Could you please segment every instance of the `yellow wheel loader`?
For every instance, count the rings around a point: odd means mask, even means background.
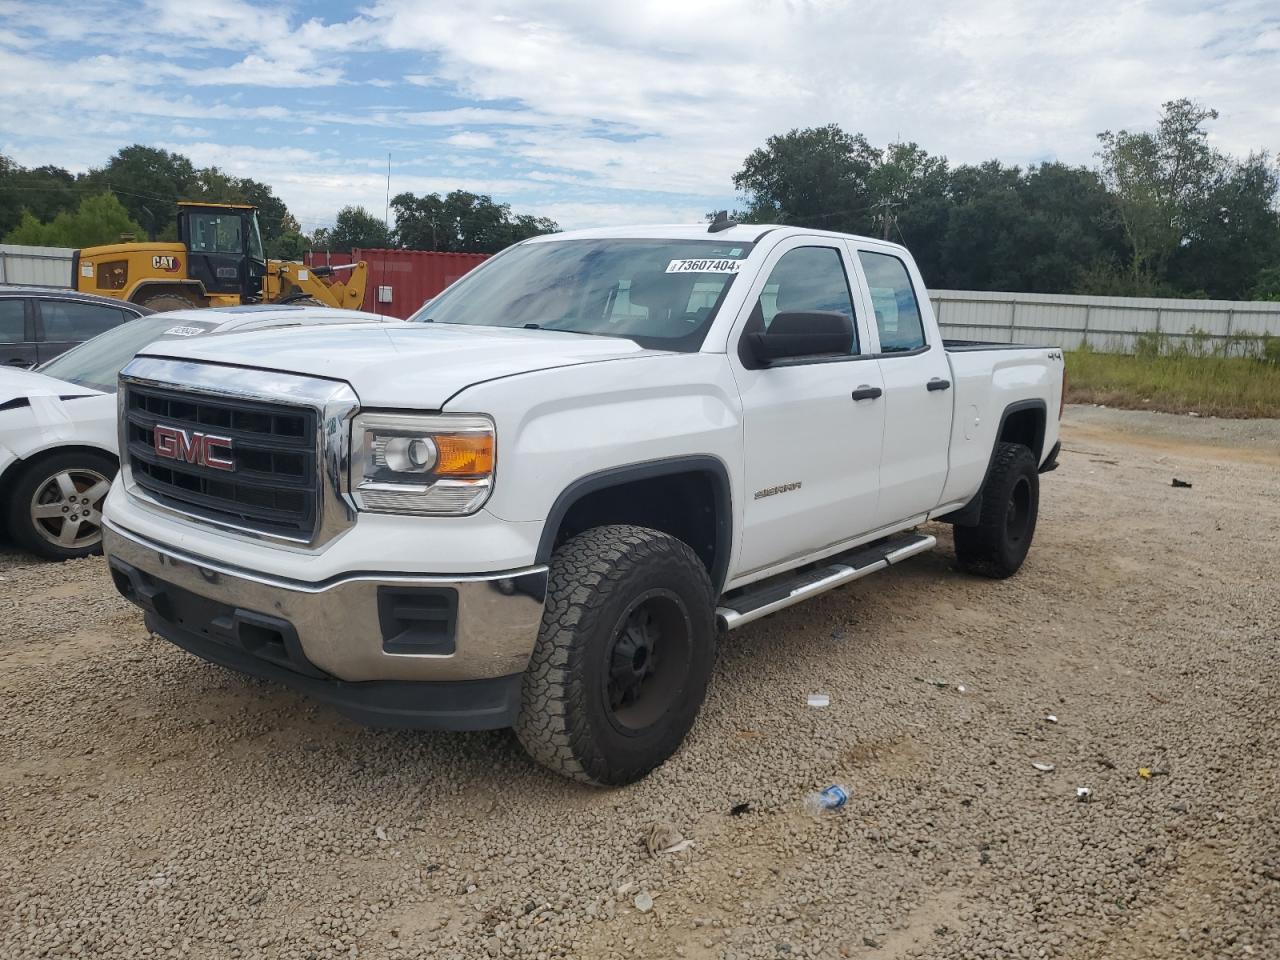
[[[368,266],[364,262],[338,267],[309,267],[296,262],[265,259],[255,208],[249,205],[179,202],[179,243],[128,242],[81,249],[73,255],[73,285],[76,290],[122,299],[159,311],[256,303],[305,303],[360,310],[364,300]]]

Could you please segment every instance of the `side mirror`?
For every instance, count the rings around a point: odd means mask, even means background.
[[[766,332],[747,334],[753,356],[763,365],[782,359],[827,355],[846,355],[852,352],[854,337],[852,320],[845,314],[832,311],[789,311],[776,314]]]

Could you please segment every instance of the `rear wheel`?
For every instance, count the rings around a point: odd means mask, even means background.
[[[49,559],[64,560],[86,556],[100,551],[102,542],[101,515],[102,504],[117,469],[116,461],[108,455],[91,451],[69,451],[46,456],[27,465],[15,479],[11,492],[7,519],[9,532],[17,544],[36,554]]]
[[[1026,445],[1001,442],[981,494],[981,510],[978,524],[972,527],[956,526],[954,532],[956,552],[960,565],[970,573],[993,578],[1006,578],[1017,572],[1029,551],[1035,530],[1038,512],[1039,478],[1035,456]]]
[[[678,748],[697,717],[710,679],[715,650],[714,601],[707,571],[687,544],[667,534],[636,526],[606,526],[590,530],[565,543],[553,556],[546,608],[538,641],[524,680],[516,734],[533,759],[563,775],[593,784],[620,785],[637,781],[670,757]]]
[[[165,312],[197,308],[202,305],[182,294],[168,292],[156,294],[138,301],[140,305],[156,312]]]

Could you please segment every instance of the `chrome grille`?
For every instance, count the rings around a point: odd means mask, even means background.
[[[248,530],[303,540],[311,539],[317,524],[320,500],[316,409],[218,396],[156,386],[126,383],[123,406],[125,435],[133,482],[154,498],[185,513]],[[231,439],[234,470],[223,470],[158,455],[154,439],[157,425],[196,434],[212,434]]]

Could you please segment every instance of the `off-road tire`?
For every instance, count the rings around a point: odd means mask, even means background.
[[[996,579],[1008,578],[1020,569],[1031,546],[1038,514],[1039,476],[1034,453],[1024,444],[1001,442],[981,493],[980,517],[976,526],[954,526],[955,552],[961,568],[973,574]]]
[[[592,528],[563,544],[551,559],[548,594],[538,640],[523,681],[521,709],[514,732],[533,760],[567,777],[595,785],[623,785],[639,780],[675,753],[693,724],[705,696],[715,658],[714,595],[707,571],[689,546],[668,534],[637,526],[615,525]],[[673,641],[662,667],[680,666],[653,704],[669,703],[652,722],[635,732],[618,725],[618,712],[609,704],[612,663],[636,607],[654,597],[664,606],[666,622],[678,621],[688,628],[687,653],[683,644]],[[662,653],[661,639],[653,648]]]
[[[160,293],[138,301],[139,305],[147,308],[155,312],[166,312],[198,308],[201,306],[189,298],[180,294],[170,293]]]
[[[32,501],[38,491],[52,483],[59,474],[67,474],[80,479],[92,474],[94,479],[113,480],[118,466],[116,460],[108,454],[85,450],[70,450],[39,457],[23,467],[8,488],[5,522],[7,531],[16,545],[41,557],[52,560],[74,559],[102,552],[100,502],[105,493],[97,497],[91,507],[92,521],[86,520],[78,544],[61,546],[47,539],[35,525],[40,522],[32,516]],[[54,501],[48,506],[69,506],[66,517],[72,516],[71,510],[84,509]],[[54,527],[61,527],[67,520],[58,519]],[[45,524],[55,524],[53,520],[44,520]],[[83,484],[88,488],[90,480]],[[92,535],[96,527],[96,537]]]

